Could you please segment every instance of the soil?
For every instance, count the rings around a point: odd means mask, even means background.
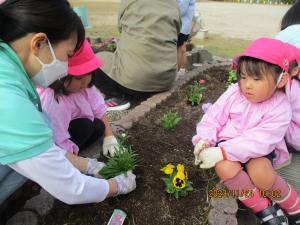
[[[69,206],[57,200],[49,214],[39,218],[39,225],[102,225],[107,224],[114,209],[118,208],[124,210],[128,216],[125,223],[127,225],[158,225],[162,224],[175,225],[192,225],[207,224],[207,216],[210,207],[207,198],[206,192],[216,180],[212,177],[211,171],[204,171],[193,165],[194,160],[191,139],[195,132],[196,123],[203,115],[201,108],[202,103],[213,102],[223,93],[225,89],[226,77],[228,68],[224,67],[217,67],[200,74],[195,80],[205,79],[206,83],[206,89],[200,106],[192,106],[188,103],[186,95],[187,89],[187,85],[176,92],[165,102],[164,102],[144,118],[138,122],[128,131],[129,135],[129,141],[133,149],[138,153],[139,165],[134,172],[137,176],[137,189],[128,195],[108,199],[101,203]],[[188,196],[178,200],[166,193],[164,184],[161,178],[165,175],[160,170],[166,163],[183,163],[188,171],[188,177],[193,183],[194,191],[190,192]],[[174,131],[166,131],[160,125],[160,119],[166,112],[171,110],[178,112],[182,119],[181,123],[176,127]]]

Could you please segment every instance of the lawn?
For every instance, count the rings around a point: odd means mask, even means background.
[[[219,35],[215,34],[209,34],[209,37],[206,39],[192,39],[192,43],[196,44],[197,45],[203,45],[206,49],[207,47],[208,51],[215,55],[227,58],[231,58],[237,54],[243,51],[245,48],[250,42],[249,40],[238,39],[232,38],[225,38]]]

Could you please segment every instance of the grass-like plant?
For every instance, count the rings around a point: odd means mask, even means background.
[[[163,117],[161,119],[161,125],[164,129],[169,130],[174,130],[175,126],[183,119],[179,116],[178,116],[177,112],[174,112],[170,111],[163,115]]]
[[[119,147],[116,151],[113,157],[108,157],[108,162],[107,160],[106,166],[98,173],[105,179],[107,179],[122,174],[126,174],[127,171],[132,170],[138,165],[137,155],[134,150],[132,150],[131,146],[128,146],[127,143],[128,135],[126,134],[122,134],[118,139]]]
[[[163,177],[162,179],[165,183],[166,187],[165,191],[176,198],[185,197],[188,193],[189,192],[193,190],[192,183],[192,182],[188,180],[188,176],[187,172],[182,164],[177,164],[176,168],[175,170],[175,166],[170,163],[165,166],[165,167],[161,168],[161,171],[168,175],[167,177]]]
[[[198,105],[199,105],[202,99],[203,93],[205,89],[205,85],[204,87],[205,81],[203,80],[199,80],[201,81],[195,81],[193,84],[189,85],[187,95],[188,100],[193,106]]]

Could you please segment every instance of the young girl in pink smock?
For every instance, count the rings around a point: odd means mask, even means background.
[[[215,102],[197,125],[197,133],[192,139],[194,146],[195,164],[203,168],[209,168],[214,167],[217,174],[224,184],[244,205],[252,210],[264,225],[280,224],[284,225],[288,224],[287,216],[293,215],[300,212],[300,203],[298,195],[294,188],[284,180],[276,173],[274,168],[278,167],[288,160],[289,156],[284,140],[284,136],[291,121],[291,107],[285,93],[281,90],[287,82],[291,65],[296,59],[289,45],[278,40],[267,38],[260,38],[255,41],[241,54],[234,60],[237,66],[238,83],[233,85]],[[271,204],[272,200],[277,204]]]

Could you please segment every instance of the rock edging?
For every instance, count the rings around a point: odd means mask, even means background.
[[[137,106],[126,115],[119,120],[111,122],[111,126],[115,134],[119,134],[124,131],[131,128],[135,122],[139,121],[140,119],[144,117],[158,106],[171,97],[174,92],[178,90],[184,85],[199,75],[199,73],[204,72],[209,69],[215,67],[231,65],[228,60],[222,60],[221,62],[219,58],[219,61],[210,64],[206,63],[199,67],[195,68],[184,75],[177,80],[172,88],[168,91],[163,92],[156,94],[144,101],[139,105]]]

